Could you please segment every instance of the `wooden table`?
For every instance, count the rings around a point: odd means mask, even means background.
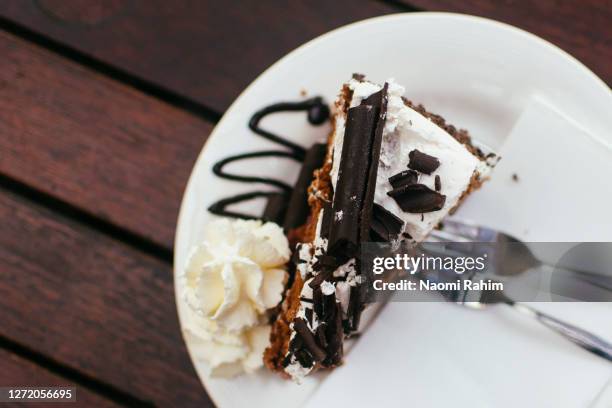
[[[173,235],[181,196],[192,165],[210,131],[237,94],[265,68],[299,44],[345,23],[383,14],[426,10],[463,12],[494,18],[522,27],[558,45],[581,60],[610,85],[612,81],[612,35],[608,25],[612,17],[611,0],[559,1],[434,0],[378,1],[368,0],[252,1],[151,0],[3,0],[0,11],[0,386],[75,384],[80,406],[212,406],[193,369],[181,337],[173,298],[172,257]]]

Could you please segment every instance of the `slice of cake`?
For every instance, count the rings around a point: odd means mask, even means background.
[[[442,118],[414,105],[403,97],[404,89],[391,79],[381,86],[365,80],[363,76],[355,75],[342,89],[336,102],[325,162],[315,173],[309,191],[310,216],[306,224],[289,233],[296,244],[293,260],[294,276],[272,329],[271,343],[263,358],[267,367],[298,380],[316,369],[336,367],[342,360],[344,339],[359,331],[362,312],[365,306],[360,256],[361,244],[365,242],[397,242],[401,240],[420,242],[472,191],[484,181],[495,161],[493,155],[486,155],[473,144],[467,132],[446,124]]]

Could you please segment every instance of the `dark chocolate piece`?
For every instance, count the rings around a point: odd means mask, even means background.
[[[331,228],[331,224],[333,219],[333,211],[331,202],[327,202],[323,204],[322,210],[321,233],[321,238],[328,239],[329,237],[329,233]]]
[[[287,354],[283,359],[281,363],[281,365],[284,369],[285,368],[291,363],[291,359],[292,355],[291,354]]]
[[[288,209],[284,218],[283,227],[286,232],[304,224],[310,212],[308,204],[308,195],[307,190],[312,181],[314,171],[323,165],[324,160],[326,153],[327,145],[323,144],[314,144],[307,152],[295,185],[287,203],[287,197],[284,198],[285,208]]]
[[[281,223],[285,216],[287,212],[287,195],[282,193],[277,193],[268,197],[268,200],[262,216],[263,220],[270,221],[277,223]]]
[[[387,87],[386,83],[382,90],[371,95],[362,101],[360,105],[348,110],[347,120],[336,189],[334,196],[333,213],[343,211],[343,216],[339,219],[335,216],[332,222],[329,239],[328,252],[340,259],[346,259],[356,256],[360,242],[368,240],[372,213],[372,207],[384,125],[386,115]]]
[[[326,280],[330,280],[333,275],[333,273],[334,269],[330,268],[326,268],[322,270],[309,282],[309,286],[314,289],[319,288],[322,283]]]
[[[330,269],[335,270],[339,265],[337,260],[335,257],[325,254],[317,256],[315,264],[313,266],[314,271],[320,271],[326,269]]]
[[[343,354],[343,342],[344,334],[343,330],[342,313],[340,303],[336,303],[336,307],[333,314],[333,318],[329,320],[326,330],[326,336],[328,344],[327,351],[327,357],[322,364],[327,367],[331,367],[337,365],[341,362]]]
[[[370,239],[375,242],[390,242],[389,232],[379,219],[373,218],[370,225],[371,228],[370,233]]]
[[[359,326],[361,313],[363,309],[363,304],[361,300],[361,292],[359,286],[352,286],[350,290],[349,299],[349,304],[347,312],[348,316],[350,320],[351,331],[357,331]]]
[[[304,343],[304,345],[308,350],[314,359],[314,360],[319,362],[324,360],[326,356],[325,351],[319,347],[317,343],[313,334],[308,327],[306,321],[300,318],[296,318],[293,323],[293,326],[295,330],[299,335]]]
[[[386,82],[382,89],[362,101],[362,105],[374,105],[378,110],[378,117],[371,144],[370,150],[368,174],[366,180],[366,187],[359,221],[360,223],[360,241],[365,241],[369,240],[370,226],[372,218],[375,191],[376,187],[377,173],[379,165],[383,131],[385,127],[388,97],[388,85]]]
[[[313,322],[313,310],[310,308],[305,308],[305,317],[307,322],[312,326]]]
[[[308,368],[312,367],[314,363],[313,357],[310,354],[306,349],[300,349],[294,352],[295,355],[297,360],[303,367]]]
[[[439,175],[436,175],[435,178],[435,190],[439,192],[441,189],[441,180]]]
[[[303,339],[299,336],[294,336],[291,340],[289,345],[289,349],[294,352],[302,348],[303,346]]]
[[[387,179],[394,189],[397,188],[402,187],[406,185],[415,184],[418,182],[418,173],[413,170],[405,170]]]
[[[321,321],[328,321],[333,315],[335,308],[336,304],[336,300],[335,293],[328,295],[323,294],[322,297],[323,302],[322,303],[322,312],[319,317]]]
[[[337,184],[333,204],[333,213],[343,210],[343,216],[339,219],[334,216],[331,225],[328,248],[328,253],[332,255],[352,257],[357,254],[359,243],[359,221],[364,198],[369,170],[369,161],[372,138],[378,116],[378,110],[371,106],[362,105],[349,109],[348,113]]]
[[[439,193],[422,184],[412,184],[388,192],[387,194],[392,197],[403,211],[411,213],[423,213],[435,211],[442,209],[446,200],[446,196]]]
[[[409,168],[426,174],[430,174],[438,168],[440,164],[439,160],[436,158],[419,151],[420,150],[415,149],[409,153],[409,162],[408,166]]]
[[[290,262],[296,265],[298,264],[305,263],[306,261],[300,258],[300,252],[303,244],[299,242],[296,246],[294,252],[293,250],[291,256],[291,260]]]
[[[326,337],[325,334],[327,324],[325,322],[321,322],[323,323],[320,323],[316,330],[315,336],[320,347],[324,348],[322,349],[327,349],[328,345],[328,342]]]
[[[404,224],[402,220],[379,204],[374,203],[373,210],[372,228],[376,233],[378,235],[383,237],[385,242],[390,242],[396,239],[401,231]],[[384,234],[381,234],[381,227],[385,230]]]
[[[321,316],[323,313],[323,295],[321,290],[320,285],[314,288],[313,289],[313,307],[314,311],[317,316]]]

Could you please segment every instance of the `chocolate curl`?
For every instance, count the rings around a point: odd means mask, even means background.
[[[441,210],[445,204],[446,196],[439,193],[422,184],[412,184],[389,191],[387,194],[394,199],[403,211],[411,213],[426,213]]]
[[[308,327],[305,320],[298,318],[294,320],[293,325],[294,328],[301,338],[303,342],[303,344],[313,357],[315,361],[319,362],[323,361],[326,357],[326,352],[318,346],[317,342],[313,334]]]

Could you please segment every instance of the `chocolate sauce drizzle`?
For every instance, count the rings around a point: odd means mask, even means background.
[[[226,210],[227,206],[260,197],[268,197],[268,205],[273,203],[286,202],[289,198],[293,187],[282,181],[265,177],[261,177],[237,174],[225,171],[224,167],[230,163],[249,159],[267,157],[280,157],[292,159],[299,162],[303,162],[306,156],[307,150],[283,137],[258,126],[262,119],[268,115],[279,112],[287,112],[306,111],[308,122],[313,125],[321,125],[329,118],[330,110],[321,97],[315,97],[299,102],[283,102],[270,105],[254,113],[250,119],[248,125],[253,132],[266,139],[288,148],[290,150],[267,150],[244,153],[230,156],[215,163],[213,167],[213,173],[219,177],[240,182],[266,184],[276,187],[280,191],[267,191],[257,190],[232,196],[217,201],[210,205],[208,209],[211,213],[222,216],[245,219],[261,219],[268,221],[266,214],[284,214],[283,211],[266,211],[262,217]],[[270,200],[271,197],[276,197],[280,194],[286,195],[287,200]]]

